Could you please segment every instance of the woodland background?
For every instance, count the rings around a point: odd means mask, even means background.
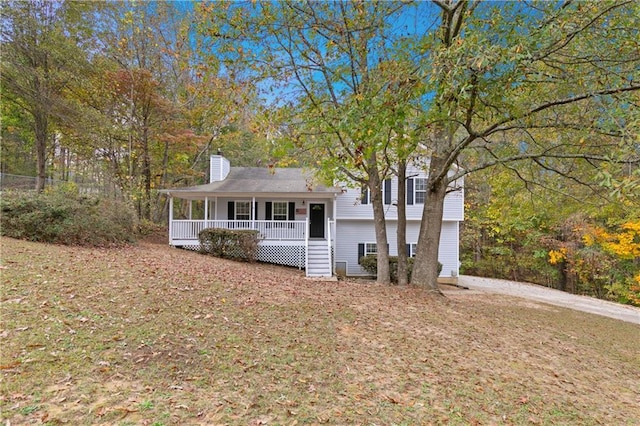
[[[141,223],[166,223],[168,206],[158,189],[205,183],[209,156],[221,149],[235,166],[286,165],[314,166],[308,155],[283,156],[277,135],[281,117],[274,112],[279,104],[265,94],[265,86],[249,70],[233,67],[223,61],[230,44],[218,45],[206,18],[211,5],[171,2],[138,3],[64,2],[2,2],[1,165],[3,191],[24,180],[22,176],[35,177],[30,186],[55,192],[55,187],[124,200],[134,206]],[[532,282],[568,291],[640,305],[640,193],[638,164],[630,163],[621,168],[577,171],[585,179],[570,179],[541,167],[492,167],[466,176],[466,216],[461,235],[462,273]],[[640,141],[636,132],[633,145],[637,157]],[[243,44],[236,44],[234,53],[242,54]]]

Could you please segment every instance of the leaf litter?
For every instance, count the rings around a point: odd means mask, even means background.
[[[148,242],[129,247],[98,249],[53,246],[2,238],[2,282],[0,342],[1,420],[8,424],[473,424],[631,424],[640,417],[640,329],[637,325],[507,297],[445,289],[446,299],[435,300],[419,289],[380,285],[363,280],[324,282],[305,280],[302,271],[270,265],[236,263]]]

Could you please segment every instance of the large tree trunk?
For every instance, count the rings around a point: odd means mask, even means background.
[[[142,215],[144,219],[151,220],[151,162],[149,148],[149,132],[148,125],[145,123],[142,136],[143,160],[142,170],[143,178],[143,198]]]
[[[386,229],[386,225],[383,201],[382,197],[381,182],[376,165],[369,168],[369,187],[371,195],[371,201],[373,208],[374,224],[375,228],[377,251],[377,277],[376,282],[384,284],[390,284],[389,257],[389,250]]]
[[[397,270],[397,279],[399,285],[407,285],[408,281],[408,257],[406,241],[406,160],[401,160],[398,166],[398,189],[397,212],[398,216],[397,223],[397,251],[398,255]]]
[[[42,111],[41,108],[37,108],[33,115],[34,120],[34,124],[36,152],[36,160],[37,172],[35,189],[39,192],[43,191],[45,187],[46,177],[46,167],[48,127],[48,120],[46,112]]]
[[[438,179],[437,175],[444,165],[444,160],[432,156],[430,163],[425,201],[416,255],[414,261],[411,283],[424,288],[431,292],[441,294],[437,283],[438,273],[438,256],[444,206],[447,184],[446,178]]]

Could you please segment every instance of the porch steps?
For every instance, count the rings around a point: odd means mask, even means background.
[[[331,258],[327,244],[327,241],[323,240],[313,241],[315,240],[310,240],[308,244],[308,254],[307,252],[308,262],[306,274],[309,277],[328,277],[332,276],[331,271]]]

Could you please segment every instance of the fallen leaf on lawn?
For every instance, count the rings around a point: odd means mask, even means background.
[[[21,361],[20,360],[16,360],[10,364],[4,365],[0,365],[0,370],[11,369],[16,367],[20,365],[21,363]]]

